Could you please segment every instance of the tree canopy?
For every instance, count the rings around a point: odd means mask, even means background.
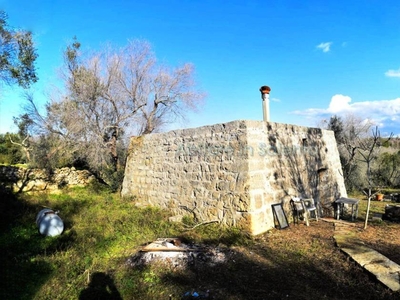
[[[46,116],[40,115],[31,97],[28,114],[46,145],[52,144],[48,154],[64,151],[64,158],[70,155],[88,162],[92,170],[104,173],[104,170],[109,170],[113,173],[118,172],[124,166],[124,154],[127,148],[127,137],[161,131],[169,123],[184,117],[189,110],[195,110],[205,95],[197,89],[194,79],[194,66],[188,63],[172,68],[158,63],[149,43],[143,40],[133,40],[121,48],[115,48],[109,45],[100,51],[85,54],[81,52],[81,44],[75,39],[64,51],[65,65],[63,71],[65,93],[56,92],[46,106]]]
[[[17,84],[23,88],[27,88],[33,83],[37,81],[37,76],[35,66],[35,62],[38,56],[32,40],[32,35],[31,31],[13,29],[7,22],[8,17],[5,11],[0,11],[0,79],[2,83],[11,84]]]

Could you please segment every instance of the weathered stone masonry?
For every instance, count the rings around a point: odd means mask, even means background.
[[[122,191],[122,197],[134,197],[138,205],[151,205],[169,209],[176,215],[192,214],[199,221],[217,221],[228,225],[239,226],[253,234],[258,234],[275,227],[271,204],[282,203],[289,214],[288,204],[291,197],[295,196],[312,197],[327,208],[338,196],[347,196],[342,176],[340,174],[341,167],[335,139],[332,131],[269,122],[240,120],[227,123],[190,129],[178,130],[132,138],[126,168]]]
[[[10,166],[0,166],[0,188],[8,188],[12,191],[17,192],[26,192],[49,191],[54,192],[66,187],[78,187],[76,186],[84,187],[93,182],[98,181],[93,174],[86,170],[77,170],[74,168],[69,168],[67,167],[54,170],[54,173],[50,174],[43,169],[29,169]]]

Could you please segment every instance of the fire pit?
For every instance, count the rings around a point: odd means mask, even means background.
[[[171,267],[176,268],[181,268],[201,266],[215,266],[216,264],[223,263],[227,260],[227,251],[217,247],[189,244],[182,243],[179,238],[159,238],[145,246],[139,251],[128,259],[127,264],[134,267],[144,266],[153,263],[162,263],[167,264]]]

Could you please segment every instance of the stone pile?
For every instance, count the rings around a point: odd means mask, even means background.
[[[51,191],[58,190],[64,187],[85,186],[96,180],[95,176],[87,170],[77,170],[74,168],[63,168],[57,169],[51,174],[42,169],[32,169],[20,168],[12,166],[0,166],[0,181],[5,185],[15,191],[22,191],[26,192],[33,191]]]
[[[400,221],[400,205],[386,205],[385,210],[383,217],[385,220],[396,221]]]

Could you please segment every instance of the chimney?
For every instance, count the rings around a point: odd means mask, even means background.
[[[269,94],[271,90],[272,89],[268,86],[262,86],[260,89],[262,101],[263,109],[263,121],[268,122],[270,121],[269,112]]]

